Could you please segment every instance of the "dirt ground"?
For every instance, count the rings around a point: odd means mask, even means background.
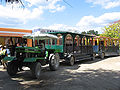
[[[31,74],[29,71],[29,69],[25,68],[23,69],[27,69],[27,71],[19,72],[18,75],[12,78],[7,74],[6,70],[1,69],[4,67],[0,66],[0,90],[120,90],[120,56],[116,57],[112,57],[106,58],[103,60],[97,59],[93,61],[88,60],[80,62],[77,62],[74,66],[70,66],[63,64],[62,63],[58,71],[50,71],[48,67],[44,67],[42,71],[40,80],[33,79],[31,76]]]

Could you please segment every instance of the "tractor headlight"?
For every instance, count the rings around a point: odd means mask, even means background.
[[[10,55],[7,56],[10,57]]]
[[[22,55],[22,53],[19,54]]]

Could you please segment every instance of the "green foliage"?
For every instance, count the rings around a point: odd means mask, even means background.
[[[98,31],[90,30],[86,32],[88,33],[86,34],[89,34],[98,35]]]
[[[90,30],[86,32],[85,31],[80,34],[86,34],[95,35],[99,36],[98,31]]]
[[[116,22],[118,23],[115,23],[107,27],[105,27],[103,28],[104,32],[104,33],[100,35],[103,36],[114,38],[120,38],[120,22]]]
[[[84,30],[81,34],[87,34]]]

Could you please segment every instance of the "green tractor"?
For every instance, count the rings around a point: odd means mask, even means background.
[[[33,47],[16,47],[16,51],[14,52],[16,52],[15,56],[6,56],[4,59],[4,61],[8,61],[7,71],[10,76],[15,76],[17,73],[19,68],[24,67],[22,66],[29,67],[33,77],[39,79],[40,77],[42,66],[47,65],[45,64],[49,64],[49,66],[50,70],[54,71],[58,69],[59,65],[59,59],[60,61],[59,53],[57,49],[49,49],[45,48],[45,40],[49,40],[48,39],[52,42],[52,39],[57,39],[57,36],[49,34],[45,34],[37,33],[39,34],[36,34],[26,35],[22,37],[25,38],[33,39]],[[35,45],[35,40],[38,40],[38,45]]]

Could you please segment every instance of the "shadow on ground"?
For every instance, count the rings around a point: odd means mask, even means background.
[[[31,76],[25,76],[25,73],[21,73],[20,76],[25,80],[21,81],[17,81],[20,83],[24,85],[24,89],[27,90],[120,90],[120,85],[119,87],[120,81],[120,72],[118,71],[115,72],[115,71],[99,69],[100,70],[85,70],[81,72],[79,71],[75,72],[71,71],[68,70],[70,69],[62,69],[64,70],[60,70],[53,72],[48,72],[50,71],[41,74],[41,76],[40,80],[31,79]],[[24,76],[26,77],[23,77]]]
[[[24,88],[22,86],[18,81],[12,80],[10,76],[7,76],[9,75],[5,72],[7,71],[0,71],[0,90],[22,90]]]
[[[64,64],[61,65],[59,69],[60,70],[54,71],[50,71],[48,67],[46,67],[42,70],[41,77],[39,80],[32,78],[31,74],[29,71],[25,71],[21,72],[15,77],[13,78],[9,77],[6,71],[1,71],[0,74],[0,90],[20,90],[120,90],[120,71],[116,71],[100,69],[95,70],[91,69],[83,70],[80,69],[80,64],[88,63],[89,64],[101,61],[99,58],[98,60],[92,61],[87,60],[87,61],[78,62],[73,66],[68,66]]]

